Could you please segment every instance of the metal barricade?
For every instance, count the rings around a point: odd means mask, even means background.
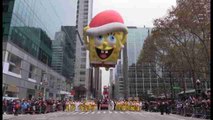
[[[204,107],[197,107],[196,105],[193,109],[193,113],[191,117],[202,118],[203,118],[207,116],[206,113],[206,109],[202,108]]]

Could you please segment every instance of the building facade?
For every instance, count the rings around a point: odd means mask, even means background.
[[[3,94],[9,96],[17,96],[20,98],[25,98],[40,97],[45,96],[45,98],[56,98],[60,99],[64,97],[68,92],[70,88],[66,83],[65,77],[56,72],[50,68],[52,59],[52,55],[51,42],[54,38],[55,33],[60,29],[62,23],[64,22],[60,12],[58,11],[62,11],[63,6],[67,4],[66,2],[55,1],[39,0],[3,0],[3,60],[2,58],[3,66]],[[73,14],[69,14],[68,16]]]
[[[115,99],[115,82],[114,75],[115,77],[114,73],[114,69],[110,69],[109,72],[110,75],[109,80],[109,98],[111,99]]]
[[[123,73],[128,73],[123,75],[126,75],[125,79],[125,83],[126,97],[139,97],[141,93],[143,87],[142,82],[141,76],[138,76],[137,73],[138,72],[136,68],[136,66],[137,60],[143,47],[143,45],[144,41],[151,31],[151,28],[144,27],[142,28],[131,26],[129,26],[128,29],[128,35],[126,49],[124,49],[123,58],[123,59],[128,62],[124,62],[125,67],[124,65]],[[152,88],[151,86],[150,90]]]
[[[52,68],[59,73],[66,77],[69,81],[73,83],[74,81],[74,76],[75,58],[75,54],[76,44],[75,46],[76,40],[76,27],[74,26],[63,26],[62,25],[61,30],[62,31],[56,32],[55,36],[55,40],[52,41],[52,48],[53,52],[52,61]]]
[[[125,93],[124,86],[124,80],[122,68],[123,67],[122,60],[120,59],[118,59],[117,64],[115,67],[115,99],[120,100],[120,99],[124,99],[125,95],[125,94],[124,91]]]
[[[91,90],[92,95],[91,93],[92,98],[101,99],[101,94],[102,94],[101,90],[102,92],[101,88],[102,90],[102,70],[99,68],[93,68],[92,72],[93,76],[92,74],[93,78],[92,83],[92,92]]]
[[[82,85],[87,89],[89,89],[89,70],[86,69],[89,69],[89,61],[88,52],[85,48],[84,44],[82,40],[83,40],[83,28],[88,25],[88,24],[92,17],[92,7],[93,1],[91,0],[78,0],[77,5],[76,27],[77,29],[76,47],[76,51],[75,68],[74,85],[74,86],[78,86]],[[88,92],[87,95],[89,95]]]
[[[41,97],[46,99],[50,98],[57,99],[63,99],[68,92],[66,91],[69,91],[70,86],[67,86],[65,77],[61,75],[53,70],[46,64],[36,59],[21,48],[9,41],[3,43],[3,94],[4,96],[23,98],[28,98],[28,99]]]

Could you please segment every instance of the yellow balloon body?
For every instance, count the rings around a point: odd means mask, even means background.
[[[113,10],[107,10],[102,12],[101,12],[94,17],[91,21],[89,25],[84,28],[83,35],[84,42],[86,47],[89,51],[89,55],[90,65],[94,67],[106,67],[107,69],[110,67],[115,67],[116,64],[120,54],[121,50],[126,42],[127,36],[127,32],[128,34],[127,28],[124,24],[123,20],[119,13]]]
[[[123,37],[126,37],[123,32],[112,32],[107,34],[96,36],[88,36],[89,42],[87,45],[88,45],[89,54],[90,64],[91,66],[104,67],[114,67],[115,63],[116,64],[119,57],[120,52],[123,46],[122,46],[126,40],[127,39]],[[111,40],[113,37],[114,41],[112,42]],[[99,39],[102,37],[102,40]]]

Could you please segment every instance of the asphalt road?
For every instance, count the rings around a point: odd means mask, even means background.
[[[115,111],[101,110],[103,111],[85,112],[57,112],[44,114],[28,115],[30,114],[24,115],[15,116],[13,115],[3,115],[3,119],[6,120],[200,120],[202,119],[189,117],[185,117],[178,115],[171,114],[169,115],[165,115],[167,114],[162,115],[161,116],[159,112],[155,113],[156,112],[147,112],[143,111],[139,112],[134,112],[128,111],[124,112],[120,111]]]

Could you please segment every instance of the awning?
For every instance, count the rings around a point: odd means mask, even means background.
[[[69,95],[70,93],[71,92],[64,91],[60,91],[60,94],[65,94]]]
[[[19,92],[19,88],[14,85],[8,85],[6,91],[13,92],[17,92],[15,93]]]

